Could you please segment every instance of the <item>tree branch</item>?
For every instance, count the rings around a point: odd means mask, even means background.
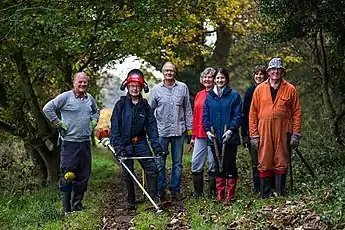
[[[17,134],[16,134],[15,130],[16,130],[15,128],[1,121],[0,122],[0,132],[6,132],[10,133],[14,135],[19,135]]]

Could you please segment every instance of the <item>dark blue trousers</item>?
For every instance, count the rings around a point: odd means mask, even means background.
[[[147,142],[147,140],[143,140],[135,144],[126,146],[126,151],[130,156],[139,157],[143,157],[152,156],[152,153]],[[138,160],[138,161],[143,169],[147,175],[153,177],[157,177],[157,168],[154,159],[141,159],[143,160]],[[134,170],[134,161],[132,160],[127,160],[124,162],[129,169],[133,172]],[[132,180],[132,178],[127,171],[122,166],[122,173],[124,177],[124,180],[129,181],[127,180]]]
[[[72,192],[70,191],[79,192],[83,192],[87,190],[87,186],[88,182],[91,172],[91,156],[90,141],[76,142],[67,141],[63,141],[61,146],[60,165],[61,176],[60,183],[60,190],[63,192]],[[76,180],[72,182],[67,182],[64,178],[65,172],[73,172],[76,176]]]

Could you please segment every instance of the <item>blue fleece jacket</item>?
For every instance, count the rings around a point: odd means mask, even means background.
[[[241,124],[242,120],[242,99],[238,92],[228,86],[223,90],[223,93],[220,98],[213,90],[210,91],[205,100],[203,107],[203,125],[205,132],[211,131],[211,126],[213,126],[217,138],[218,144],[222,144],[222,137],[224,133],[224,126],[226,125],[233,133],[228,143],[240,144],[240,139],[238,130]],[[213,145],[212,144],[209,140],[209,144]]]
[[[147,142],[146,135],[148,136],[151,143],[151,146],[155,153],[162,152],[162,149],[159,140],[157,122],[153,112],[153,110],[145,99],[141,97],[137,105],[136,105],[138,112],[137,116],[138,122],[136,123],[136,127],[132,127],[133,109],[134,105],[131,100],[131,99],[128,93],[126,96],[122,96],[116,103],[112,114],[111,121],[111,143],[115,150],[119,154],[125,151],[128,155],[130,151],[131,152],[133,148],[131,140],[133,137],[132,130],[135,130],[141,136],[145,136],[144,140],[142,140],[136,143],[133,143],[137,149],[141,150],[141,153],[136,153],[136,155],[148,156],[151,155],[151,150],[150,150]]]

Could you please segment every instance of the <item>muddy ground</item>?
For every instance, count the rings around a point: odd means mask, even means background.
[[[127,198],[127,191],[125,186],[125,182],[123,181],[121,176],[117,176],[114,182],[107,188],[109,196],[107,199],[108,201],[102,219],[103,225],[102,229],[107,230],[119,230],[130,229],[133,225],[133,220],[135,216],[135,211],[130,211],[126,209],[127,205],[126,196]],[[165,211],[170,215],[170,221],[167,225],[167,229],[178,229],[180,230],[189,229],[188,224],[188,215],[183,205],[184,199],[190,196],[190,191],[186,190],[182,190],[183,198],[181,201],[172,201],[170,195],[167,190],[167,199],[161,202],[165,205]],[[144,198],[143,194],[138,186],[135,187],[136,195],[136,199],[137,203],[142,202]],[[187,188],[190,178],[189,176],[183,176],[182,188]],[[141,174],[137,173],[136,175],[140,182],[141,180]],[[167,178],[170,178],[170,171],[167,171]]]

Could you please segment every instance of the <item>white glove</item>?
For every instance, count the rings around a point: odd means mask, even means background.
[[[103,138],[101,141],[101,142],[106,148],[109,144],[110,146],[110,138]]]
[[[206,133],[208,137],[212,142],[215,137],[215,135],[209,131],[206,132]]]
[[[230,141],[230,139],[232,135],[232,131],[231,130],[227,130],[223,135],[222,137],[223,141],[223,143],[226,143],[229,139]]]

